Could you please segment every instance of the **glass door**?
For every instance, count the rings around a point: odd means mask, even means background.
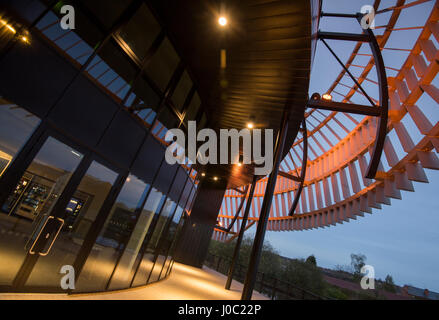
[[[0,262],[0,286],[12,286],[18,279],[30,255],[45,255],[50,248],[50,244],[55,240],[58,231],[64,223],[61,219],[52,216],[52,211],[71,178],[83,159],[84,155],[52,137],[47,137],[44,143],[25,171],[15,188],[9,195],[4,203],[0,205]],[[45,243],[36,241],[41,237],[44,230]]]
[[[56,240],[48,254],[38,260],[25,284],[27,288],[32,288],[33,291],[38,291],[39,288],[53,288],[55,291],[60,289],[60,281],[63,276],[60,271],[63,266],[74,266],[76,258],[80,253],[86,237],[97,217],[102,207],[118,177],[118,174],[96,161],[93,161],[76,189],[64,209],[57,215],[63,222]]]
[[[45,135],[45,141],[32,160],[14,189],[0,206],[0,283],[1,291],[38,292],[62,292],[61,280],[64,275],[60,273],[63,266],[73,266],[77,258],[82,252],[86,237],[118,179],[119,174],[93,159],[91,155],[83,153],[60,141],[51,136]]]

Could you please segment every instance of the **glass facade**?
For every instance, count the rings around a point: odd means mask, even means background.
[[[62,59],[63,63],[78,70],[79,78],[93,84],[93,91],[79,92],[75,97],[79,103],[90,107],[88,112],[93,113],[99,100],[87,101],[92,95],[102,95],[128,117],[131,127],[140,124],[144,138],[134,142],[127,137],[126,143],[134,150],[132,158],[124,164],[111,155],[121,152],[118,148],[102,151],[100,145],[75,136],[57,124],[50,107],[39,108],[31,101],[20,106],[9,101],[17,99],[7,85],[0,86],[0,260],[8,262],[0,264],[0,291],[60,292],[61,268],[66,265],[74,266],[76,274],[76,292],[91,292],[115,290],[144,285],[164,278],[168,273],[172,260],[172,248],[175,243],[182,217],[191,204],[188,196],[183,200],[182,193],[196,189],[196,172],[187,165],[164,167],[165,135],[170,128],[185,128],[188,120],[200,120],[206,117],[193,81],[182,65],[178,54],[165,31],[144,2],[117,1],[80,1],[75,5],[76,27],[73,31],[60,28],[60,6],[56,5],[43,15],[28,15],[25,8],[11,3],[12,10],[35,25],[35,30],[30,30],[30,42],[14,49],[18,50],[43,47]],[[111,115],[102,130],[92,121],[73,124],[78,127],[89,125],[101,135],[98,142],[106,138],[109,128],[127,125]],[[75,86],[87,88],[74,81],[68,81],[57,96],[53,91],[53,101],[58,101]],[[41,70],[40,64],[28,71],[38,73],[42,81],[51,75],[49,70]],[[35,1],[41,13],[50,1]],[[14,22],[5,12],[0,12],[2,18],[13,26]],[[2,49],[13,37],[1,37],[0,44]],[[187,175],[185,179],[175,179],[181,170]],[[70,112],[67,105],[59,107],[66,113]],[[96,118],[105,118],[105,113]]]

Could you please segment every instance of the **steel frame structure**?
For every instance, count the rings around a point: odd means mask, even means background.
[[[270,211],[267,230],[274,231],[300,231],[327,227],[348,222],[391,203],[391,199],[401,199],[401,190],[414,192],[413,182],[428,183],[424,168],[439,170],[439,159],[434,151],[439,152],[439,123],[432,124],[422,108],[416,104],[424,93],[439,105],[439,90],[432,82],[439,71],[439,50],[435,44],[439,39],[439,0],[435,2],[424,27],[395,28],[401,13],[404,9],[422,4],[427,1],[417,1],[407,4],[405,0],[398,0],[394,7],[379,10],[380,1],[376,0],[375,5],[376,13],[392,12],[388,24],[377,29],[385,28],[384,33],[375,39],[371,31],[363,35],[327,33],[319,32],[318,37],[323,41],[329,39],[358,41],[351,56],[343,66],[344,68],[326,94],[342,95],[342,102],[334,102],[321,99],[309,99],[306,121],[311,125],[314,120],[318,121],[302,139],[297,139],[287,156],[281,163],[273,196],[274,204]],[[385,47],[393,32],[414,29],[422,30],[412,49]],[[267,177],[258,182],[252,204],[248,228],[260,220],[261,205],[260,200],[267,195]],[[399,70],[385,65],[381,53],[385,50],[396,50],[408,52],[407,58]],[[225,223],[231,218],[229,203],[243,196],[229,189],[218,218]],[[379,100],[369,97],[361,86],[366,81],[378,86]],[[212,238],[221,241],[231,241],[237,237],[216,229]],[[298,156],[307,149],[304,145],[309,139],[315,144],[308,149],[316,157],[311,160]],[[362,94],[372,106],[353,104],[351,98],[356,94]],[[356,126],[350,131],[336,116],[341,112]],[[353,60],[359,56],[368,56],[371,60],[364,66],[354,65]],[[412,121],[420,132],[410,133],[406,128],[405,121]],[[325,16],[359,19],[359,15],[321,14]],[[372,54],[359,53],[363,43],[369,43]],[[368,76],[375,65],[379,81],[371,80]],[[355,78],[349,68],[362,68],[361,76]],[[335,144],[325,135],[325,131],[331,132],[339,141]],[[399,143],[405,153],[399,157],[394,146]],[[356,85],[348,86],[342,82],[347,75]],[[303,182],[295,176],[297,172],[305,172],[305,178]],[[385,69],[397,72],[395,77],[387,77]],[[337,91],[337,87],[348,87],[348,93],[344,94]],[[338,134],[335,125],[347,133],[343,138]],[[358,121],[348,113],[363,115],[363,119]],[[239,222],[232,229],[235,235],[239,230]],[[415,143],[414,134],[420,134],[421,138]],[[326,116],[321,110],[333,111]],[[304,189],[300,201],[297,195]],[[323,141],[331,148],[323,148]],[[323,152],[319,156],[315,146]],[[293,202],[298,206],[294,215],[294,209]],[[382,164],[385,157],[388,167]],[[246,293],[245,298],[249,299],[250,295]],[[302,165],[296,164],[298,158]]]

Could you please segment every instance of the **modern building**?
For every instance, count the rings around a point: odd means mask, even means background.
[[[398,0],[394,7],[387,8],[388,24],[375,33],[371,28],[361,29],[362,15],[322,13],[320,0],[286,1],[246,0],[242,1],[170,0],[1,0],[0,5],[0,292],[65,292],[60,283],[62,267],[73,266],[76,279],[74,293],[110,291],[142,286],[165,279],[172,271],[174,261],[196,267],[203,266],[210,239],[226,241],[242,236],[246,229],[257,223],[257,231],[243,295],[244,300],[251,297],[265,232],[307,230],[343,223],[390,203],[390,198],[401,199],[400,190],[413,190],[413,181],[428,182],[423,168],[439,169],[439,127],[417,101],[425,94],[439,104],[439,91],[433,82],[438,72],[439,10],[436,2],[421,30],[403,65],[391,74],[381,55],[402,11],[419,3]],[[192,162],[188,148],[168,141],[170,129],[180,129],[188,135],[200,133],[205,127],[219,133],[221,129],[247,129],[254,140],[256,130],[273,131],[273,148],[262,143],[262,154],[246,162],[246,149],[240,146],[237,158],[223,164]],[[357,45],[342,72],[329,90],[309,95],[309,83],[318,41],[334,41],[354,41]],[[358,20],[359,32],[341,33],[320,31],[320,21],[326,18]],[[262,155],[272,151],[273,168],[268,175],[255,175]],[[359,55],[367,58],[359,73],[351,73]],[[173,146],[172,155],[183,159],[182,163],[170,164],[165,153]],[[414,140],[405,119],[410,119],[421,138]],[[371,97],[364,90],[366,83],[375,87],[379,96]],[[351,77],[352,85],[340,93],[345,77]],[[394,150],[395,140],[403,147],[403,158]],[[380,1],[376,1],[375,10],[380,13]],[[353,100],[361,94],[364,102]]]

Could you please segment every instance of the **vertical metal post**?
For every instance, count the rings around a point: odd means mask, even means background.
[[[280,162],[281,162],[282,154],[288,129],[290,110],[290,106],[287,105],[284,110],[281,125],[277,139],[273,167],[272,172],[269,177],[263,202],[260,214],[250,259],[241,300],[251,300],[254,288],[264,240],[267,225],[271,207],[274,190],[276,185]]]
[[[239,253],[244,234],[249,214],[256,185],[257,183],[257,177],[258,176],[254,175],[250,192],[248,197],[244,214],[237,242],[235,246],[233,257],[229,268],[228,277],[225,288],[226,290],[230,290],[232,282],[235,269],[235,266],[237,262],[239,257]]]

